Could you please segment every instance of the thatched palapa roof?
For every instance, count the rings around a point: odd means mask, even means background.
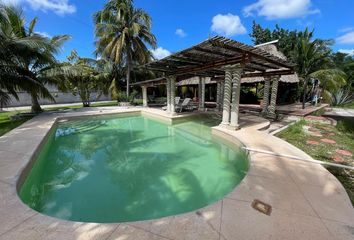
[[[287,58],[282,52],[278,50],[277,46],[278,40],[274,41],[273,41],[254,46],[255,47],[263,50],[281,59],[286,60],[287,60]],[[296,73],[289,75],[282,75],[280,79],[281,82],[290,83],[295,83],[299,82],[299,80],[298,76]],[[260,82],[264,81],[264,77],[263,77],[257,76],[259,77],[246,77],[242,78],[241,82],[244,83],[253,83]]]

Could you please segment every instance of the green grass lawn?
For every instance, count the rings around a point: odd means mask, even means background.
[[[12,121],[11,116],[21,112],[17,111],[12,111],[10,112],[0,112],[0,136],[1,136],[8,132],[17,127],[25,122],[30,119],[30,117],[28,118],[17,120],[13,120]]]
[[[347,150],[354,154],[354,126],[353,122],[343,121],[338,122],[337,126],[333,126],[328,124],[302,120],[298,122],[276,135],[304,151],[315,159],[318,160],[354,166],[354,156],[345,156],[336,152],[338,149]],[[341,169],[332,167],[326,167],[330,172],[335,175],[345,188],[354,206],[354,171]],[[323,139],[335,140],[336,144],[325,143],[320,140]],[[310,132],[316,132],[321,134],[323,136],[314,136],[310,135]],[[314,141],[318,145],[312,145],[307,141]],[[304,126],[310,127],[309,131],[304,130]]]
[[[338,106],[336,107],[343,108],[354,109],[354,101],[352,101],[352,102],[344,104]]]

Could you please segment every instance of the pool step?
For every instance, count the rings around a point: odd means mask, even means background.
[[[56,137],[67,136],[73,134],[81,133],[91,131],[106,124],[106,121],[104,120],[81,120],[76,122],[72,122],[61,124],[61,125],[57,130],[55,135]]]

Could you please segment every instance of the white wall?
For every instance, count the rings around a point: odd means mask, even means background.
[[[76,103],[76,102],[80,103],[81,101],[80,97],[78,95],[76,96],[70,93],[65,93],[57,91],[51,91],[51,93],[55,100],[55,103],[47,99],[41,99],[39,100],[40,104],[45,104],[66,103]],[[30,106],[31,104],[31,99],[30,95],[25,92],[18,92],[19,101],[12,97],[12,100],[9,105],[5,106],[7,107],[26,106]],[[92,92],[94,93],[91,93],[91,101],[102,101],[111,100],[110,96],[106,95],[101,95],[100,99],[96,99],[97,97],[97,93]]]

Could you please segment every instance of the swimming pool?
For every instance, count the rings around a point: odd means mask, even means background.
[[[19,195],[23,202],[33,209],[44,214],[62,219],[83,222],[112,223],[153,219],[187,212],[201,208],[217,201],[233,190],[246,174],[249,166],[246,154],[239,148],[216,139],[212,136],[210,126],[215,125],[215,121],[210,118],[195,118],[172,126],[140,115],[134,116],[109,116],[89,117],[61,122],[53,129],[19,190]]]

